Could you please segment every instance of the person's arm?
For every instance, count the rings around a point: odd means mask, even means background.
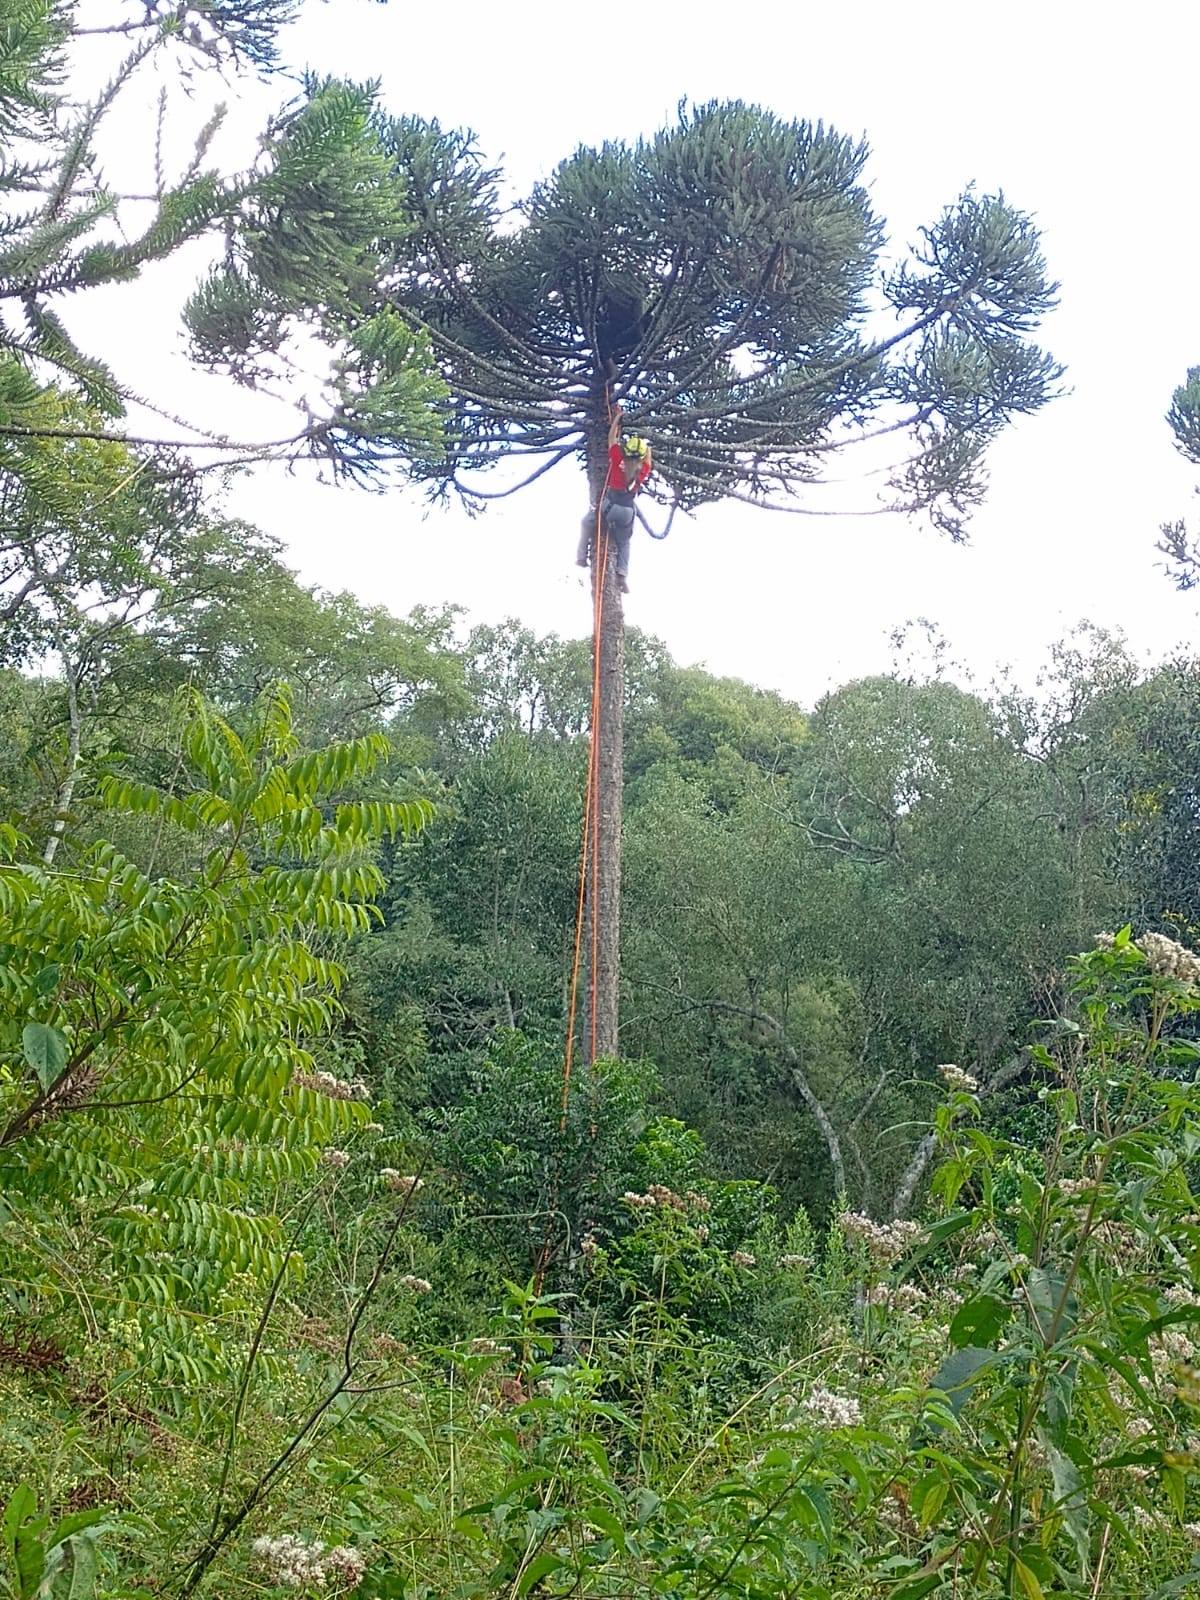
[[[612,410],[608,436],[608,445],[609,449],[618,444],[623,416],[622,408],[618,404]]]
[[[653,465],[652,458],[652,448],[647,442],[647,452],[639,474],[639,486],[645,483],[651,474]]]

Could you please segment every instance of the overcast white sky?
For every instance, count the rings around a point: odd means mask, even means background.
[[[679,520],[665,544],[635,535],[627,618],[664,639],[675,655],[812,702],[824,689],[887,665],[889,630],[916,615],[931,618],[978,677],[1009,663],[1028,681],[1050,642],[1083,617],[1127,632],[1136,648],[1157,654],[1195,637],[1197,600],[1172,591],[1152,550],[1159,522],[1194,511],[1194,474],[1175,452],[1162,415],[1187,366],[1200,361],[1200,214],[1195,181],[1200,8],[1152,0],[1109,22],[1094,4],[1054,3],[814,6],[651,4],[606,10],[601,34],[585,26],[586,9],[545,4],[501,6],[470,0],[439,6],[336,0],[309,6],[285,43],[288,59],[336,74],[381,77],[388,106],[468,126],[521,193],[579,144],[648,133],[673,117],[680,98],[739,97],[869,138],[868,183],[897,249],[972,180],[1036,214],[1062,301],[1040,337],[1068,369],[1069,394],[1007,434],[991,456],[991,490],[965,550],[898,516],[810,521],[729,505]],[[591,625],[584,579],[571,560],[586,496],[581,477],[567,464],[525,493],[473,521],[457,510],[428,511],[411,491],[377,495],[315,486],[311,474],[265,470],[233,491],[233,508],[284,539],[302,578],[397,610],[455,602],[481,621],[516,615],[536,629],[577,636]],[[85,314],[124,376],[219,419],[254,414],[213,380],[195,380],[182,367],[178,269]],[[124,158],[145,160],[156,84],[149,75],[139,116],[120,128]]]

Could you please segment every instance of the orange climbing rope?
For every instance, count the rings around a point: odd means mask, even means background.
[[[597,900],[599,876],[599,814],[597,802],[601,693],[601,633],[609,541],[603,526],[602,495],[597,503],[594,554],[593,637],[593,668],[588,769],[585,790],[579,877],[560,1114],[560,1132],[565,1130],[574,1057],[585,912],[590,909],[589,1031],[592,1059],[596,1054],[597,1032],[596,1000],[599,915]]]

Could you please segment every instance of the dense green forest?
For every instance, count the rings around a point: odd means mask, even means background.
[[[466,139],[380,112],[376,90],[309,78],[244,171],[206,166],[214,133],[197,88],[211,72],[270,81],[287,0],[130,8],[92,31],[130,51],[95,98],[64,88],[86,8],[0,0],[0,296],[0,814],[0,1594],[31,1600],[356,1593],[364,1599],[677,1595],[682,1600],[919,1600],[923,1596],[1173,1596],[1200,1591],[1199,1203],[1200,659],[1135,660],[1120,639],[1086,625],[1055,643],[1038,684],[977,686],[931,662],[848,683],[809,706],[675,660],[655,637],[623,630],[619,1050],[596,1058],[564,1049],[580,981],[581,843],[596,692],[592,643],[426,609],[404,615],[300,582],[278,537],[228,513],[230,473],[272,459],[373,483],[395,469],[443,494],[474,449],[506,456],[524,423],[551,449],[481,306],[487,270],[456,276],[471,334],[440,312],[430,257],[405,256],[431,194],[441,236],[531,295],[530,262],[477,227]],[[920,398],[921,463],[904,492],[954,536],[977,495],[980,454],[1003,418],[1047,399],[1053,365],[1020,342],[1051,295],[1026,221],[969,197],[929,237],[928,270],[961,277],[961,293],[902,272],[894,298],[935,330],[903,373],[843,325],[876,225],[835,206],[803,215],[846,272],[825,296],[778,244],[736,266],[770,294],[761,346],[820,367],[821,406],[772,363],[713,431],[662,452],[685,501],[737,494],[755,475],[721,455],[722,428],[747,451],[778,403],[776,492],[799,485],[803,452],[837,420]],[[170,445],[142,431],[152,408],[70,336],[71,297],[127,282],[192,243],[211,249],[207,276],[182,310],[197,363],[252,385],[306,341],[335,353],[330,408],[266,447],[161,417]],[[198,96],[195,150],[168,176],[164,111],[146,230],[118,228],[95,145],[111,104],[160,55]],[[698,317],[676,361],[700,421],[707,378],[730,353]],[[719,126],[769,154],[796,132],[737,107]],[[701,119],[636,156],[658,178],[708,135]],[[803,135],[822,183],[862,157]],[[1193,376],[1170,416],[1186,449],[1200,399]],[[570,168],[562,198],[620,155],[608,146]],[[1177,524],[1163,547],[1186,570],[1190,535]],[[828,318],[823,345],[800,338],[800,315]]]

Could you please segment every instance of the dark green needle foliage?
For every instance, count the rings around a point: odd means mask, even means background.
[[[1054,391],[1060,369],[1028,337],[1055,300],[1034,226],[1001,196],[964,195],[925,230],[910,257],[883,275],[885,235],[863,181],[867,147],[819,123],[790,121],[739,101],[682,109],[676,124],[639,143],[580,148],[514,211],[501,203],[499,173],[489,169],[469,137],[411,117],[385,122],[381,133],[404,179],[417,227],[401,242],[389,280],[396,300],[426,327],[454,398],[450,453],[428,474],[440,490],[457,489],[471,503],[488,497],[475,473],[515,454],[536,470],[582,455],[595,469],[607,395],[622,402],[632,426],[653,436],[658,485],[685,508],[733,495],[764,504],[784,503],[819,475],[825,457],[854,443],[893,433],[886,503],[926,512],[956,538],[981,487],[983,451],[1011,416],[1036,410]]]

